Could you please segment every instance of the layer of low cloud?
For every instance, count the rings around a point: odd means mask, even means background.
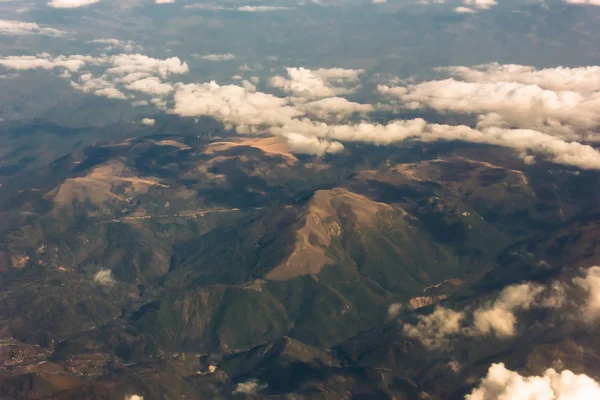
[[[519,334],[518,317],[519,313],[532,309],[555,309],[572,319],[570,323],[577,321],[581,323],[596,323],[600,317],[600,266],[579,271],[578,276],[566,281],[556,281],[546,285],[528,282],[509,286],[502,290],[495,299],[473,308],[469,307],[459,312],[438,305],[432,314],[419,316],[417,324],[403,323],[403,331],[405,335],[420,341],[427,349],[444,349],[449,347],[453,337],[462,336],[478,337],[483,336],[494,336],[498,338],[509,338]]]
[[[62,36],[66,33],[54,28],[41,26],[36,23],[12,20],[0,19],[0,35],[19,36],[37,35],[52,36],[56,37]]]
[[[572,4],[583,5],[587,5],[600,6],[600,0],[565,0],[566,3]]]
[[[589,376],[582,374],[577,375],[568,370],[558,372],[553,369],[549,369],[540,376],[523,376],[506,368],[505,364],[500,363],[492,365],[478,387],[469,394],[465,396],[465,400],[520,400],[524,399],[535,400],[586,400],[600,398],[600,384]]]
[[[542,287],[528,283],[524,284],[510,286],[503,290],[497,300],[491,306],[479,308],[474,312],[473,319],[473,327],[471,333],[475,335],[485,335],[494,334],[499,337],[510,337],[515,335],[515,327],[517,320],[514,312],[517,310],[526,310],[530,308],[538,295],[543,291]]]
[[[494,0],[463,0],[463,4],[465,4],[465,6],[472,7],[472,8],[484,10],[489,9],[496,6],[498,1]]]
[[[77,8],[91,5],[99,2],[101,0],[51,0],[47,5],[54,8]]]
[[[99,39],[92,40],[88,42],[90,43],[104,45],[103,50],[107,52],[113,51],[115,50],[119,50],[127,52],[131,52],[135,49],[139,49],[140,47],[130,40],[122,40],[111,38],[101,38]]]
[[[576,278],[574,279],[575,284],[583,289],[587,294],[587,300],[584,309],[584,313],[585,319],[589,322],[596,322],[600,316],[600,267],[596,266],[587,270],[585,276]]]
[[[431,109],[441,113],[471,115],[477,122],[474,129],[482,134],[476,142],[494,144],[513,148],[521,153],[526,161],[534,161],[530,152],[545,154],[552,162],[598,170],[598,151],[584,142],[594,143],[600,140],[597,129],[600,125],[600,67],[596,66],[574,68],[558,67],[539,70],[529,66],[492,63],[473,67],[455,66],[435,69],[439,73],[450,74],[451,78],[414,83],[403,83],[397,86],[380,85],[377,90],[394,108],[402,110],[422,110]],[[473,138],[479,137],[474,131],[464,132]]]
[[[426,316],[418,316],[419,320],[416,325],[408,324],[404,324],[403,331],[406,336],[419,339],[424,346],[432,349],[446,347],[449,343],[449,337],[460,333],[462,329],[462,322],[465,317],[464,313],[441,307],[437,307],[434,312]]]
[[[349,94],[355,92],[359,87],[359,76],[365,71],[361,70],[346,69],[336,68],[312,70],[300,67],[301,68],[287,68],[287,76],[276,76],[271,78],[269,82],[270,86],[280,89],[286,93],[299,97],[313,99]]]
[[[228,53],[224,54],[209,54],[203,55],[199,57],[201,59],[211,61],[227,61],[235,59],[235,55]]]
[[[279,6],[266,6],[244,5],[239,6],[235,7],[226,7],[213,4],[197,3],[184,6],[187,9],[192,9],[212,11],[233,11],[255,13],[265,12],[286,11],[293,10],[295,7]]]
[[[473,67],[453,67],[437,70],[454,76],[450,79],[392,86],[380,85],[377,90],[388,104],[374,106],[351,101],[344,97],[361,90],[363,70],[335,68],[287,68],[286,75],[274,76],[266,83],[287,96],[258,92],[255,83],[239,77],[236,85],[221,85],[215,82],[185,84],[172,81],[173,77],[189,73],[188,65],[178,58],[156,59],[140,54],[120,54],[96,57],[79,55],[54,57],[48,54],[33,56],[12,56],[0,58],[0,66],[14,70],[37,69],[63,69],[62,77],[71,78],[71,85],[76,89],[89,94],[151,105],[161,110],[186,117],[211,116],[241,134],[269,133],[286,138],[293,151],[317,155],[342,151],[344,142],[362,142],[387,145],[413,139],[424,142],[461,141],[512,148],[527,164],[540,160],[586,169],[600,169],[600,152],[582,141],[597,138],[592,129],[600,118],[600,87],[594,68],[539,70],[528,67],[493,64]],[[476,126],[433,124],[419,118],[408,120],[393,120],[383,124],[369,122],[370,114],[380,106],[388,110],[398,108],[405,110],[432,108],[442,112],[473,114],[477,119]],[[555,91],[570,85],[579,91]]]

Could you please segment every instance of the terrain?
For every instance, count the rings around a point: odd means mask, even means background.
[[[547,287],[570,281],[600,263],[600,174],[541,162],[529,165],[505,148],[453,142],[386,146],[350,145],[343,152],[319,157],[293,154],[275,137],[248,137],[234,134],[213,121],[196,122],[161,115],[156,126],[144,130],[125,124],[101,128],[68,129],[43,120],[2,125],[0,176],[0,398],[93,399],[121,399],[136,394],[148,399],[262,398],[285,399],[462,399],[479,382],[492,362],[503,362],[515,371],[537,375],[560,360],[560,367],[599,377],[600,354],[583,350],[598,348],[597,324],[565,323],[554,307],[523,307],[517,332],[508,337],[492,333],[455,335],[447,345],[410,333],[439,310],[474,310],[494,300],[509,286],[528,282]],[[53,137],[62,146],[29,148],[41,137]]]

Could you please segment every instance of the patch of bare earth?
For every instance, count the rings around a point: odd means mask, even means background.
[[[276,267],[266,275],[266,279],[280,281],[292,279],[304,275],[317,275],[326,266],[334,262],[326,253],[327,248],[331,245],[333,239],[340,237],[343,233],[340,222],[340,218],[353,218],[357,225],[363,227],[375,227],[374,217],[380,213],[393,209],[389,205],[375,202],[365,197],[340,188],[330,190],[317,191],[310,202],[304,224],[296,233],[296,240],[292,254],[282,263]]]
[[[69,205],[76,200],[83,202],[87,200],[96,205],[101,205],[106,202],[127,201],[137,195],[147,193],[150,188],[154,186],[162,186],[156,178],[148,177],[144,178],[135,176],[119,161],[112,161],[95,168],[87,175],[83,177],[71,178],[66,180],[59,186],[46,196],[51,197],[57,206],[62,207]],[[120,189],[119,194],[114,191],[116,188]]]

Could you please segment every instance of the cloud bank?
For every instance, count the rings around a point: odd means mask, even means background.
[[[216,82],[194,83],[172,82],[173,76],[188,74],[188,64],[178,58],[156,59],[139,53],[93,56],[54,56],[44,53],[36,56],[11,56],[0,58],[0,67],[17,70],[64,68],[62,76],[70,78],[72,87],[85,93],[142,104],[150,104],[160,110],[186,117],[211,116],[241,134],[268,133],[286,138],[293,151],[318,155],[342,151],[344,142],[359,142],[387,145],[412,140],[425,142],[460,141],[511,148],[528,164],[539,159],[577,168],[600,170],[600,153],[591,145],[600,138],[594,129],[600,124],[600,67],[537,69],[525,66],[490,64],[468,67],[449,67],[437,69],[439,73],[450,74],[451,78],[410,84],[400,80],[399,86],[379,85],[376,93],[387,103],[363,104],[344,98],[363,90],[361,69],[326,68],[312,69],[301,67],[286,69],[286,74],[271,77],[266,83],[284,96],[257,91],[255,83],[238,76],[239,85],[222,85]],[[370,115],[379,109],[402,111],[432,109],[442,113],[466,114],[474,117],[473,125],[432,124],[420,118],[391,120],[385,123],[370,122]],[[215,61],[232,58],[229,54],[203,56]]]
[[[101,0],[53,0],[48,3],[48,7],[59,8],[77,8],[91,5],[99,2]]]
[[[63,36],[66,32],[53,28],[40,26],[36,23],[11,20],[0,19],[0,35],[18,36],[39,35],[58,37],[59,36]]]
[[[583,374],[577,375],[570,371],[566,370],[559,373],[553,369],[549,369],[541,376],[522,376],[518,373],[507,369],[503,363],[491,365],[485,378],[481,381],[480,385],[469,394],[465,396],[465,400],[520,400],[524,399],[533,400],[584,400],[600,398],[600,384],[588,376]]]

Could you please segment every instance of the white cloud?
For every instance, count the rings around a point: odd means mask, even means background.
[[[600,6],[600,0],[565,0],[566,3],[572,4],[583,5],[587,5]]]
[[[436,307],[434,312],[426,316],[418,316],[419,320],[416,325],[405,323],[402,328],[405,335],[420,340],[424,346],[430,349],[438,349],[447,347],[453,335],[479,336],[493,334],[498,337],[506,338],[514,336],[516,332],[517,317],[515,311],[527,310],[533,307],[550,307],[540,301],[544,286],[530,283],[525,283],[509,286],[502,290],[493,302],[470,310],[468,309],[462,312],[457,312],[441,306]],[[467,314],[472,314],[472,324],[468,323]]]
[[[290,10],[294,9],[292,7],[278,6],[241,6],[236,9],[237,11],[248,12],[262,12],[279,11]]]
[[[527,310],[533,307],[544,307],[553,308],[557,304],[542,301],[540,295],[547,289],[543,286],[529,282],[526,283],[509,286],[502,290],[498,297],[491,305],[482,307],[476,310],[473,315],[473,326],[470,330],[470,334],[477,335],[481,335],[494,334],[499,337],[513,337],[516,333],[516,328],[517,318],[515,314],[516,311]]]
[[[474,9],[462,6],[460,6],[453,9],[456,13],[463,14],[472,14],[476,12]]]
[[[430,108],[438,111],[477,115],[496,114],[501,117],[507,126],[542,130],[559,135],[572,135],[580,131],[587,132],[600,124],[600,92],[585,94],[573,91],[556,91],[544,89],[536,85],[530,85],[517,82],[492,81],[474,82],[459,81],[452,78],[444,80],[423,82],[405,87],[392,88],[385,86],[379,87],[381,93],[398,97],[408,109]]]
[[[127,89],[144,93],[156,95],[163,96],[173,91],[173,87],[169,84],[161,83],[161,80],[157,77],[149,77],[132,82],[127,87]]]
[[[489,63],[470,67],[456,66],[436,68],[435,71],[445,72],[469,82],[515,82],[530,85],[536,85],[543,89],[558,91],[592,92],[600,90],[600,66],[591,66],[572,68],[562,67],[539,69],[529,66],[510,64]]]
[[[256,380],[253,379],[243,382],[237,384],[236,388],[233,393],[235,394],[240,393],[250,394],[254,394],[258,392],[267,388],[267,384],[262,384]]]
[[[0,19],[0,35],[20,36],[33,35],[58,36],[63,36],[66,32],[53,28],[40,26],[36,23],[11,20]]]
[[[404,323],[403,332],[408,336],[418,339],[429,349],[437,349],[447,347],[453,335],[463,335],[475,337],[485,335],[494,335],[500,338],[508,338],[517,335],[518,312],[535,308],[540,309],[552,309],[559,310],[561,315],[568,319],[571,324],[577,321],[591,323],[596,323],[600,315],[600,267],[596,266],[582,271],[579,275],[570,280],[557,280],[549,284],[545,285],[530,282],[508,286],[501,291],[494,300],[478,307],[471,308],[467,307],[464,311],[459,313],[440,306],[431,314],[427,316],[419,316],[419,322],[415,325]]]
[[[238,131],[244,133],[255,130],[261,126],[276,126],[302,114],[301,112],[287,104],[288,100],[264,93],[253,93],[239,86],[233,85],[220,85],[214,82],[199,84],[177,84],[174,96],[174,106],[171,112],[183,116],[211,116],[231,126],[236,126]]]
[[[103,285],[111,285],[115,283],[115,281],[113,277],[112,276],[112,271],[108,269],[100,269],[94,276],[94,282],[96,282]]]
[[[586,400],[600,398],[600,385],[590,377],[583,374],[577,375],[567,370],[559,372],[549,368],[542,376],[522,376],[518,373],[507,369],[503,363],[491,365],[488,371],[487,375],[471,393],[465,396],[465,400]]]
[[[292,133],[288,133],[283,135],[286,138],[291,151],[297,153],[321,156],[327,153],[336,153],[342,151],[344,148],[340,142],[324,140],[314,136],[307,136],[302,134]]]
[[[175,90],[172,85],[163,81],[174,74],[186,74],[189,70],[187,64],[176,57],[165,59],[156,59],[140,54],[121,54],[96,57],[79,55],[54,57],[48,54],[44,53],[36,56],[12,56],[0,58],[0,65],[6,68],[19,70],[64,68],[72,73],[78,72],[87,66],[105,67],[105,71],[100,75],[94,75],[89,72],[82,73],[79,77],[71,81],[72,87],[83,92],[113,99],[135,99],[135,93],[163,97]],[[70,78],[71,74],[64,74],[64,78]],[[127,91],[132,93],[126,94]]]
[[[94,4],[99,2],[101,0],[53,0],[48,3],[48,6],[55,8],[77,8]]]
[[[175,3],[176,0],[155,0],[155,4],[170,4]]]
[[[285,92],[295,96],[313,99],[353,93],[358,87],[359,79],[359,75],[363,73],[363,70],[357,70],[336,68],[312,70],[300,67],[301,68],[287,68],[287,77],[279,76],[272,77],[269,82],[270,86],[281,89]]]
[[[371,104],[362,104],[348,101],[347,99],[339,97],[330,97],[298,105],[298,108],[321,119],[333,119],[337,121],[345,119],[356,113],[365,115],[375,110]]]
[[[464,313],[441,307],[436,307],[433,313],[426,316],[422,315],[418,317],[419,321],[416,325],[406,324],[403,325],[403,331],[405,335],[419,340],[426,347],[430,349],[436,349],[448,346],[448,337],[460,333],[462,329],[462,322],[465,316]]]
[[[394,120],[384,124],[368,122],[369,115],[374,109],[373,105],[353,102],[339,96],[356,91],[360,86],[361,70],[335,68],[323,69],[288,68],[286,77],[276,76],[269,83],[292,96],[284,97],[258,92],[254,83],[237,76],[238,85],[220,85],[215,82],[195,84],[174,83],[169,81],[173,75],[188,73],[188,65],[178,58],[156,59],[140,54],[123,54],[95,57],[78,55],[52,57],[48,53],[35,56],[12,56],[0,58],[0,65],[8,69],[44,69],[63,68],[70,73],[64,75],[77,90],[95,95],[138,102],[143,101],[165,111],[188,117],[211,116],[242,133],[268,133],[285,137],[295,151],[316,154],[342,151],[342,142],[365,142],[383,145],[410,140],[429,142],[454,140],[512,148],[527,162],[534,162],[536,157],[555,163],[587,169],[600,169],[600,151],[578,141],[591,135],[580,131],[585,127],[591,127],[600,110],[594,103],[596,96],[600,102],[600,91],[583,92],[584,85],[580,82],[581,92],[552,91],[526,82],[539,81],[555,87],[588,79],[594,85],[593,76],[587,68],[569,72],[581,77],[559,79],[551,83],[551,72],[537,72],[528,67],[489,65],[464,69],[453,67],[443,70],[475,81],[460,81],[451,79],[398,86],[379,86],[379,91],[393,101],[400,100],[402,107],[412,109],[427,107],[447,112],[471,113],[478,117],[477,126],[431,124],[422,119]],[[101,67],[105,70],[99,74],[87,71],[87,67]],[[512,83],[501,80],[508,72],[515,78]],[[347,122],[350,117],[356,118],[357,122]]]
[[[226,54],[209,54],[201,56],[199,57],[202,59],[210,61],[226,61],[235,59],[235,55],[228,53]]]
[[[574,283],[585,291],[587,295],[586,303],[582,311],[584,319],[590,322],[597,320],[600,315],[600,266],[595,266],[585,270],[585,277],[578,277],[574,279]]]
[[[154,126],[155,124],[155,119],[149,118],[144,118],[141,120],[141,124],[148,126]]]
[[[120,54],[120,55],[109,57],[107,61],[113,66],[106,71],[111,74],[123,75],[138,72],[145,72],[155,74],[162,78],[166,77],[173,74],[186,74],[190,71],[188,65],[177,57],[165,59],[155,59],[142,54]]]
[[[488,9],[493,7],[497,5],[497,1],[495,0],[462,0],[465,5],[479,9]]]
[[[130,52],[134,50],[134,48],[140,48],[140,46],[136,46],[134,42],[130,40],[125,40],[127,41],[111,38],[102,38],[98,39],[92,40],[87,43],[100,44],[105,45],[103,51],[112,51],[116,49],[114,48],[120,49],[123,51]]]
[[[92,62],[95,58],[88,56],[82,56],[78,55],[72,56],[63,56],[53,57],[46,53],[35,56],[9,56],[0,58],[0,65],[8,69],[21,70],[43,69],[50,70],[56,68],[64,68],[72,72],[76,72],[87,63]]]
[[[133,395],[127,395],[125,396],[125,400],[144,400],[144,397],[140,395],[135,394]]]
[[[225,7],[212,4],[196,3],[184,6],[184,8],[189,9],[193,9],[213,11],[230,11],[249,12],[254,13],[261,12],[284,11],[291,10],[295,9],[293,7],[279,6],[251,6]]]

